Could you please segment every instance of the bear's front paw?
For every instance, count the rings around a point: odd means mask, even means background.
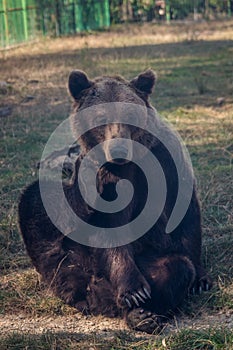
[[[208,291],[212,288],[213,282],[212,284],[212,280],[205,271],[205,270],[201,268],[202,269],[197,270],[197,276],[191,288],[190,289],[190,294],[200,294],[204,291]]]
[[[90,311],[88,305],[86,301],[79,301],[75,303],[72,306],[74,307],[84,315],[90,315]]]
[[[151,289],[149,285],[146,281],[143,276],[142,276],[137,279],[133,279],[126,285],[122,286],[119,288],[118,297],[118,304],[122,307],[128,306],[126,307],[131,308],[135,306],[139,307],[141,303],[145,303],[147,300],[151,298]]]
[[[160,333],[164,327],[166,323],[166,318],[161,316],[159,316],[149,311],[143,309],[137,308],[130,311],[129,312],[126,316],[126,322],[129,327],[133,329],[138,331],[142,331],[150,334],[155,333]]]

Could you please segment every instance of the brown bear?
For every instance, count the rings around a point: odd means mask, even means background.
[[[146,204],[149,194],[149,189],[143,169],[133,162],[131,140],[141,144],[150,153],[156,157],[164,173],[167,188],[165,204],[155,223],[139,237],[127,243],[102,248],[97,244],[103,238],[98,233],[92,237],[89,244],[83,244],[61,232],[50,218],[44,207],[41,197],[39,180],[32,184],[22,194],[19,205],[19,220],[21,232],[29,255],[35,267],[57,296],[83,313],[96,315],[101,314],[111,317],[122,316],[131,328],[151,333],[159,330],[167,319],[181,304],[189,291],[198,293],[211,287],[211,281],[201,264],[201,220],[199,204],[194,181],[188,206],[183,218],[169,235],[166,231],[166,226],[174,208],[180,187],[177,167],[168,149],[160,139],[146,129],[130,123],[114,122],[114,117],[109,123],[104,106],[112,103],[121,106],[125,104],[146,108],[145,123],[155,123],[155,128],[159,128],[161,133],[166,129],[166,142],[171,145],[170,149],[176,149],[180,142],[176,135],[164,121],[151,118],[156,112],[148,101],[155,83],[155,73],[151,70],[147,70],[129,82],[118,76],[110,77],[106,76],[90,80],[84,72],[76,70],[71,73],[69,79],[69,90],[74,100],[74,106],[71,118],[72,131],[80,146],[80,153],[75,163],[75,169],[72,180],[69,184],[62,184],[65,196],[73,210],[83,221],[97,227],[112,228],[126,225],[140,214]],[[81,163],[90,150],[103,142],[102,151],[105,162],[97,167],[96,188],[102,199],[109,203],[117,198],[117,185],[120,180],[127,179],[133,184],[134,192],[130,202],[126,208],[114,213],[99,211],[87,204],[80,191],[78,176]],[[44,180],[43,185],[60,220],[66,219],[52,180]],[[101,114],[89,113],[87,119],[78,113],[94,106],[101,106]],[[80,123],[87,123],[87,131],[79,136]],[[106,119],[97,126],[90,124],[99,117]],[[182,163],[186,167],[186,158],[181,156]],[[83,229],[82,225],[76,229],[79,234]],[[140,157],[147,158],[147,151]],[[150,211],[156,211],[156,205]],[[95,162],[90,156],[90,162]]]

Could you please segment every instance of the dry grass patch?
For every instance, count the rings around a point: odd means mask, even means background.
[[[71,315],[77,312],[76,310],[66,305],[59,299],[53,296],[49,289],[41,282],[39,274],[33,269],[28,269],[26,270],[17,270],[17,272],[13,272],[6,275],[1,279],[0,290],[0,313],[15,315],[16,310],[22,314],[33,316],[45,315]]]

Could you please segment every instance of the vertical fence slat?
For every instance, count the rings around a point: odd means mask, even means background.
[[[230,18],[232,14],[231,11],[231,1],[229,0],[227,0],[227,7],[228,15]]]
[[[22,9],[23,19],[24,33],[25,41],[29,40],[28,39],[28,28],[27,15],[27,11],[26,0],[22,0]]]
[[[107,0],[105,0],[104,7],[105,11],[104,16],[104,23],[105,21],[104,26],[106,27],[110,26],[110,8],[109,1]]]
[[[170,23],[170,1],[168,0],[166,2],[166,19],[167,23]]]
[[[9,33],[8,22],[8,18],[7,9],[6,0],[3,0],[3,13],[4,19],[5,35],[5,42],[6,46],[9,45]]]

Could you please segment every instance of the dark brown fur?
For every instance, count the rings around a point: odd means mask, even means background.
[[[201,264],[201,222],[199,204],[194,186],[192,199],[185,217],[176,229],[170,234],[165,234],[165,228],[176,199],[178,186],[176,168],[166,148],[146,131],[127,126],[121,130],[130,133],[132,139],[139,141],[152,151],[159,161],[166,176],[168,191],[168,196],[164,210],[158,221],[148,232],[135,242],[121,247],[108,249],[94,248],[81,245],[64,236],[52,223],[46,213],[41,200],[38,181],[28,187],[22,195],[19,206],[19,219],[21,230],[28,253],[35,267],[57,296],[84,313],[103,314],[112,317],[123,316],[130,327],[150,333],[159,329],[165,318],[181,304],[190,289],[195,291],[208,290],[211,286],[211,282]],[[76,163],[76,170],[73,183],[64,187],[67,199],[75,212],[83,219],[97,226],[101,226],[104,222],[107,228],[129,222],[139,214],[146,201],[145,193],[146,183],[142,172],[131,162],[121,165],[109,162],[98,172],[98,189],[104,199],[111,200],[116,197],[115,186],[119,179],[128,178],[134,186],[135,193],[132,201],[124,212],[113,214],[105,214],[89,210],[81,197],[77,181],[77,176],[81,160],[88,150],[106,138],[107,132],[111,135],[111,129],[107,130],[107,125],[90,130],[78,140],[81,146],[81,153]],[[129,102],[152,108],[147,98],[152,91],[155,80],[154,72],[148,70],[130,82],[118,77],[101,77],[92,81],[82,72],[76,71],[71,74],[69,81],[69,88],[75,102],[72,124],[74,135],[80,124],[76,117],[77,111],[106,102]],[[48,181],[47,185],[51,195],[51,202],[57,201],[52,182]],[[175,136],[170,132],[171,140]]]

